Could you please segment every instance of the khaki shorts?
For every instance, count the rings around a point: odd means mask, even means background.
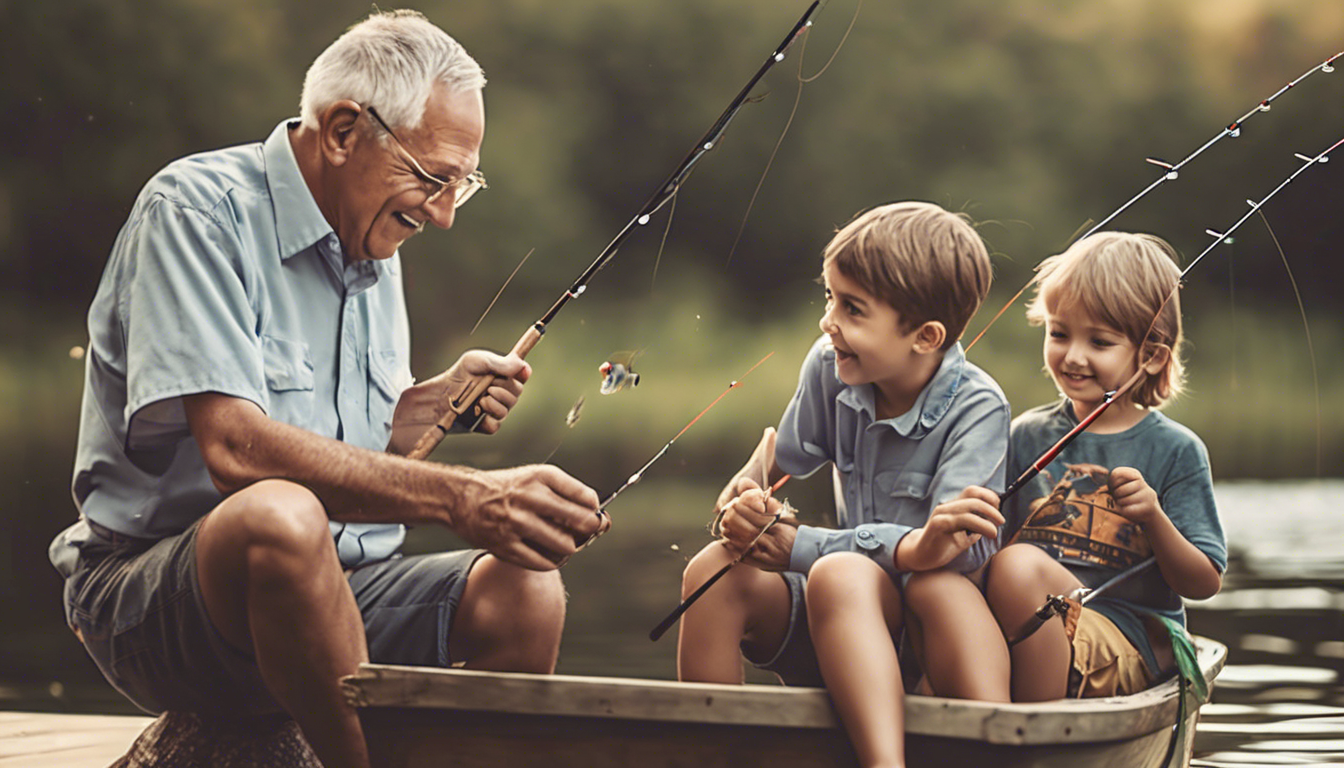
[[[1141,691],[1151,686],[1155,681],[1140,652],[1114,623],[1098,612],[1071,600],[1069,610],[1065,617],[1065,629],[1071,643],[1072,657],[1067,696],[1071,698],[1105,697],[1127,695]]]

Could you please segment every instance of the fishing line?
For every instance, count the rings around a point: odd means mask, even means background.
[[[1259,113],[1270,111],[1273,102],[1317,71],[1331,73],[1335,70],[1334,62],[1344,55],[1342,50],[1282,87],[1269,97],[1262,100],[1243,115],[1229,124],[1220,132],[1178,163],[1172,164],[1157,158],[1146,158],[1147,162],[1163,168],[1163,173],[1145,188],[1103,219],[1074,239],[1082,239],[1094,233],[1167,181],[1177,180],[1179,171],[1190,162],[1223,139],[1229,137],[1235,138],[1239,137],[1246,122]],[[982,338],[989,329],[1022,295],[1039,278],[1035,274],[982,329],[965,348],[967,352]]]
[[[1205,230],[1215,240],[1180,272],[1175,285],[1162,302],[1144,337],[1143,344],[1147,344],[1153,330],[1167,305],[1178,293],[1185,277],[1209,253],[1221,244],[1229,242],[1231,234],[1253,215],[1260,212],[1261,208],[1281,190],[1312,166],[1328,162],[1329,153],[1344,143],[1341,139],[1313,158],[1300,154],[1294,155],[1305,163],[1259,201],[1247,200],[1250,210],[1225,231]],[[1144,372],[1141,364],[1132,377],[1118,389],[1107,393],[1100,404],[1085,418],[1024,471],[1000,496],[1001,501],[1015,493],[1044,468],[1056,456],[1139,380]],[[1177,350],[1171,349],[1168,354],[1175,354]]]
[[[729,393],[741,385],[741,379],[732,381],[724,391],[699,413],[693,418],[647,462],[635,473],[628,478],[625,483],[610,494],[600,505],[600,510],[604,510],[623,492],[640,481],[644,473],[668,451],[678,438],[685,434],[688,430]],[[772,356],[775,352],[770,352],[753,366],[743,375],[743,379]]]
[[[789,48],[812,24],[811,18],[820,5],[820,0],[814,0],[784,38],[672,173],[653,194],[635,216],[623,227],[598,256],[560,296],[546,313],[524,332],[510,352],[523,359],[541,339],[549,324],[568,302],[584,293],[590,280],[614,257],[618,249],[633,231],[648,224],[652,215],[669,202],[702,157],[716,147],[730,123],[747,100],[751,91],[771,67],[784,59]],[[478,412],[477,423],[485,416],[476,403],[494,379],[493,375],[484,375],[467,381],[460,390],[447,396],[446,411],[440,421],[426,431],[407,454],[407,458],[424,459],[438,445],[460,415],[473,408]]]
[[[1322,417],[1317,362],[1304,303],[1301,294],[1285,253],[1279,241],[1262,209],[1256,206],[1256,211],[1262,220],[1273,241],[1280,256],[1296,298],[1303,325],[1307,345],[1311,362],[1316,415],[1316,474],[1318,478],[1321,474],[1323,437],[1322,432]]]
[[[803,60],[807,40],[805,35],[800,45],[798,60],[797,90],[794,102],[783,129],[771,152],[761,176],[753,192],[724,265],[729,264],[741,239],[757,198],[785,137],[788,133],[800,104],[803,86],[816,80],[829,68],[846,42],[855,25],[863,4],[863,0],[859,0],[848,27],[826,63],[811,77],[803,77]]]
[[[502,294],[531,255],[535,251],[535,247],[528,251],[503,284],[480,317],[468,335],[472,336],[486,316],[491,310]]]

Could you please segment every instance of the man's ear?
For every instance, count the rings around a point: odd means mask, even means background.
[[[345,164],[359,139],[359,133],[356,129],[356,124],[363,110],[359,104],[352,100],[339,100],[331,104],[319,114],[319,147],[325,160],[331,165],[340,166]]]
[[[1152,376],[1161,372],[1170,361],[1171,349],[1167,344],[1146,344],[1144,351],[1145,357],[1141,359],[1141,365],[1146,374]]]
[[[925,322],[917,329],[913,346],[914,351],[920,354],[927,354],[940,350],[947,337],[947,330],[943,323],[935,320]]]

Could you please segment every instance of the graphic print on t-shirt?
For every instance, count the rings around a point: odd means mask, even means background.
[[[1110,469],[1094,464],[1066,464],[1066,472],[1046,497],[1033,500],[1030,505],[1031,512],[1013,540],[1034,543],[1054,551],[1058,558],[1085,562],[1119,570],[1133,565],[1151,556],[1152,548],[1139,527],[1115,512],[1116,504],[1108,486]]]

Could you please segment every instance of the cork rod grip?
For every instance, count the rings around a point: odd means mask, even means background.
[[[450,398],[447,411],[439,422],[424,433],[407,455],[410,459],[424,459],[434,450],[451,428],[459,416],[473,406],[488,388],[495,378],[491,374],[470,379],[459,393]],[[511,352],[524,359],[541,338],[544,330],[533,324],[516,342]]]

